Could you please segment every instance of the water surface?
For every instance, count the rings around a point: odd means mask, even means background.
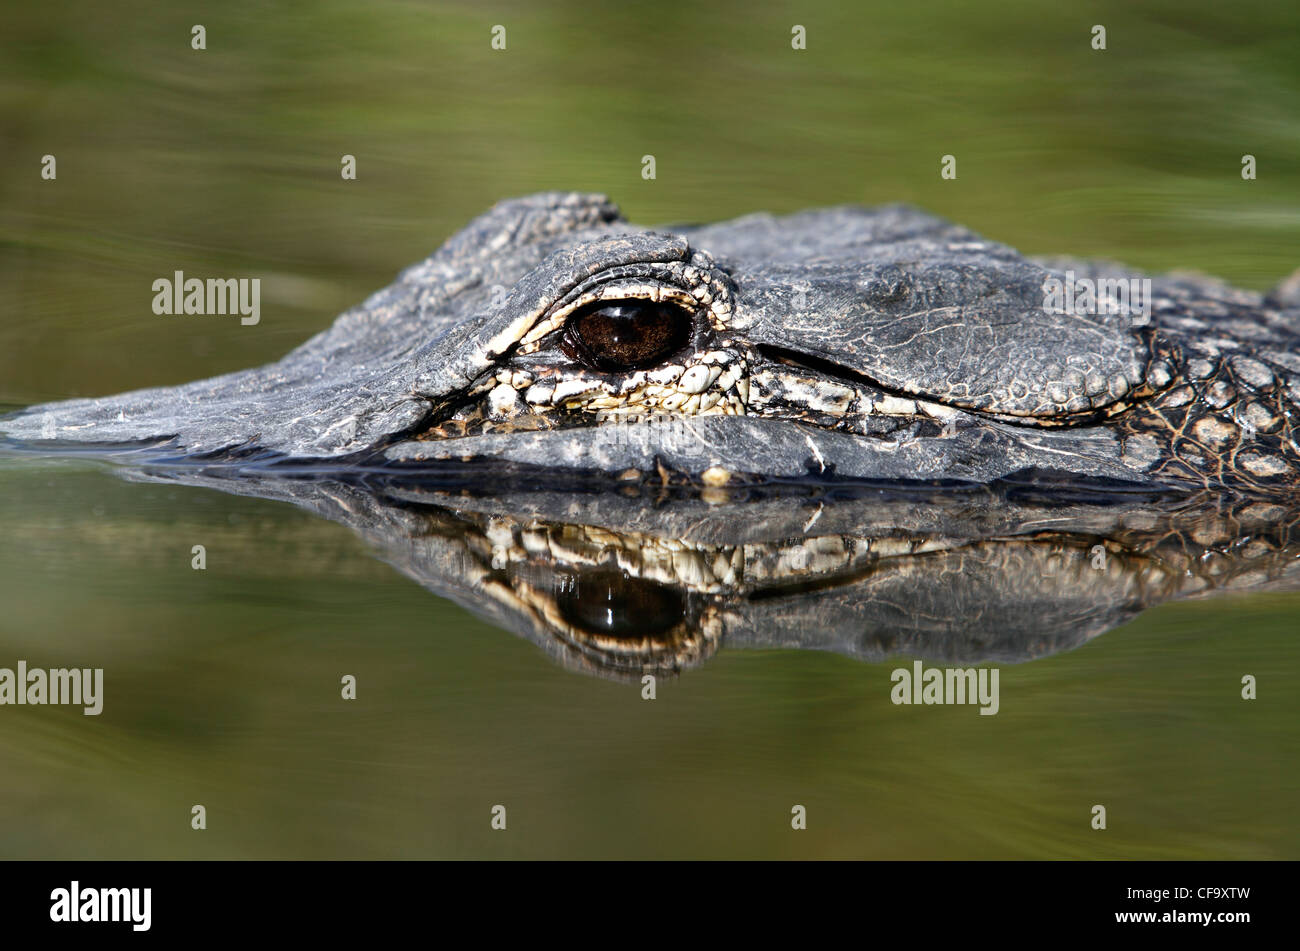
[[[1193,267],[1262,290],[1300,266],[1300,78],[1293,49],[1300,13],[1282,4],[900,5],[850,11],[835,3],[590,5],[346,3],[104,4],[58,1],[0,12],[0,391],[7,406],[187,381],[275,359],[501,198],[550,188],[604,190],[637,222],[695,221],[848,202],[912,202],[1029,253],[1100,256],[1155,270]],[[1001,667],[1001,711],[892,705],[890,672],[911,657],[867,662],[824,651],[729,647],[642,700],[639,685],[582,675],[401,574],[349,528],[280,502],[189,486],[126,481],[102,466],[25,458],[0,465],[0,664],[105,667],[105,713],[93,718],[67,708],[0,707],[0,857],[987,857],[1296,858],[1299,596],[1272,592],[1163,604],[1075,649]],[[262,323],[154,316],[151,282],[175,272],[263,279]],[[491,831],[489,808],[507,805],[508,831]],[[339,178],[341,155],[357,155],[358,180]],[[208,50],[189,48],[192,24],[207,25]],[[808,807],[807,831],[790,830],[791,805]],[[358,677],[358,700],[339,699],[342,675]],[[1244,153],[1257,155],[1259,180],[1240,179]],[[192,804],[207,806],[208,830],[190,829]],[[808,50],[790,50],[794,23],[808,27]],[[57,155],[58,179],[40,180],[42,155]],[[1108,50],[1088,46],[1095,23],[1108,26]],[[1259,700],[1240,699],[1244,674],[1258,677]],[[939,179],[943,154],[957,156],[958,179]],[[508,50],[492,51],[489,30],[507,26]],[[1095,803],[1110,811],[1105,832],[1089,827]],[[208,550],[207,570],[190,568],[195,544]],[[656,156],[657,179],[641,178],[643,155]]]

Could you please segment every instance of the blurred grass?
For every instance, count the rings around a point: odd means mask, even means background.
[[[1104,256],[1149,269],[1196,268],[1263,290],[1300,265],[1300,8],[1273,2],[844,5],[835,3],[478,4],[233,2],[209,5],[53,1],[0,7],[0,399],[18,403],[179,382],[273,360],[501,198],[546,189],[605,190],[636,223],[695,221],[837,203],[913,202],[1029,252]],[[579,678],[376,563],[346,530],[271,503],[28,466],[0,468],[0,664],[65,660],[110,667],[106,714],[4,708],[0,720],[0,857],[450,856],[1297,857],[1296,599],[1266,598],[1164,606],[1073,653],[1003,670],[1003,713],[890,706],[888,670],[827,655],[726,652],[645,704],[633,689]],[[150,282],[179,268],[193,275],[263,277],[260,325],[154,317]],[[359,675],[362,701],[342,708],[335,691],[343,671]],[[489,834],[487,807],[508,804],[510,833]],[[209,539],[209,571],[189,571],[189,546]],[[1260,700],[1237,700],[1241,673],[1259,674]],[[209,831],[189,831],[190,803],[209,807]],[[808,832],[789,832],[792,803],[809,806]],[[1088,829],[1093,802],[1109,805],[1110,830]],[[1259,181],[1240,180],[1241,154],[1257,155]],[[358,181],[339,179],[342,154],[358,156]],[[944,153],[958,156],[957,181],[938,178]],[[207,51],[189,49],[191,24],[206,25]],[[43,154],[57,155],[58,181],[38,177]],[[491,51],[489,30],[506,25],[508,50]],[[794,23],[808,28],[808,50],[790,50]],[[1089,47],[1094,23],[1108,27],[1106,52]],[[657,156],[657,181],[639,177],[645,153]]]

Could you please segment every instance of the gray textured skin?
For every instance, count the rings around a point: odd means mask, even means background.
[[[275,364],[184,385],[36,406],[0,420],[0,433],[22,447],[56,451],[145,446],[150,458],[195,457],[237,465],[272,457],[342,466],[392,461],[432,471],[468,461],[661,480],[712,473],[706,482],[825,477],[877,480],[951,479],[987,484],[1027,469],[1169,487],[1292,492],[1300,458],[1291,428],[1300,383],[1299,308],[1291,291],[1268,299],[1196,277],[1156,278],[1153,327],[1133,326],[1128,317],[1049,314],[1043,307],[1043,280],[1059,272],[959,227],[906,207],[840,208],[653,232],[627,224],[601,195],[544,194],[499,204],[397,279]],[[701,330],[685,365],[711,360],[724,369],[715,406],[662,407],[645,423],[593,415],[593,394],[624,411],[626,379],[550,407],[527,402],[554,383],[599,377],[568,360],[553,346],[559,330],[520,346],[585,293],[618,283],[687,295],[702,308]],[[527,374],[532,390],[497,386],[513,374]],[[1080,273],[1111,273],[1100,266],[1074,263]]]

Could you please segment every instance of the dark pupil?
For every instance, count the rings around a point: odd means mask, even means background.
[[[647,301],[628,301],[615,303],[598,302],[575,313],[568,322],[564,350],[573,358],[596,369],[611,371],[639,369],[653,366],[685,346],[690,334],[692,319],[689,313],[677,305]]]
[[[617,570],[595,570],[558,578],[555,588],[556,602],[561,614],[570,624],[587,633],[609,636],[622,639],[652,637],[666,632],[682,620],[686,612],[685,599],[681,592],[655,582],[628,576]]]

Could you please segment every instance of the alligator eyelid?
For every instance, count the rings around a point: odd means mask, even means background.
[[[597,302],[642,301],[653,303],[675,303],[686,309],[694,309],[700,306],[698,301],[684,289],[673,285],[640,281],[632,283],[621,281],[613,281],[591,287],[575,297],[564,301],[547,315],[551,321],[566,319],[576,311]]]

